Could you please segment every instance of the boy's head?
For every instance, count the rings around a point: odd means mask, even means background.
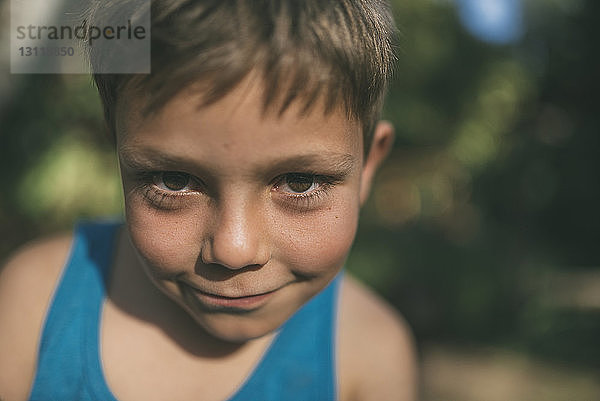
[[[124,187],[127,223],[131,240],[151,281],[187,311],[209,333],[226,341],[244,341],[273,331],[335,276],[342,266],[354,239],[361,205],[366,198],[373,174],[389,149],[393,133],[390,125],[376,122],[392,58],[390,47],[391,21],[386,7],[380,1],[175,1],[155,1],[153,8],[153,74],[146,76],[96,76],[117,145]]]

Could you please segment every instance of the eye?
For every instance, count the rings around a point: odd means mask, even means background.
[[[179,192],[189,190],[190,184],[192,184],[192,177],[188,174],[181,172],[161,172],[154,175],[153,179],[153,183],[160,189],[168,191]]]
[[[314,175],[298,173],[291,173],[283,176],[281,183],[277,186],[281,191],[286,192],[292,194],[305,194],[313,191],[321,185],[319,183]]]

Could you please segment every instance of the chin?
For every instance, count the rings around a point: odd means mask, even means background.
[[[221,317],[213,317],[201,319],[196,319],[197,323],[211,336],[219,340],[230,343],[242,343],[263,337],[274,332],[281,324],[267,324],[262,322],[246,321],[246,319],[239,319],[229,316]]]

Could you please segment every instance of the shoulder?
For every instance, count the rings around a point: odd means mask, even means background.
[[[35,369],[39,336],[47,308],[58,278],[66,261],[71,245],[72,237],[69,233],[37,241],[21,247],[0,269],[0,349],[0,399],[8,401],[26,399]]]
[[[340,390],[340,401],[351,400],[355,401],[376,400],[380,401],[391,400],[407,401],[416,399],[417,376],[416,359],[416,352],[412,335],[408,326],[395,310],[370,290],[346,274],[341,287],[339,316],[338,355]]]

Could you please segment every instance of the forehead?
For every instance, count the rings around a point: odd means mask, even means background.
[[[331,155],[360,160],[361,156],[362,140],[360,124],[348,118],[346,113],[339,108],[325,114],[325,106],[318,103],[305,114],[301,104],[292,103],[281,115],[275,108],[267,109],[263,107],[263,88],[256,80],[246,79],[220,100],[208,105],[202,105],[202,92],[196,88],[190,88],[179,93],[157,112],[146,116],[142,111],[144,106],[138,97],[121,105],[117,120],[117,143],[120,149],[134,150],[139,149],[153,153],[165,153],[183,158],[201,160],[205,163],[210,160],[216,168],[230,168],[232,164],[253,163],[263,163],[285,157],[326,158]]]

